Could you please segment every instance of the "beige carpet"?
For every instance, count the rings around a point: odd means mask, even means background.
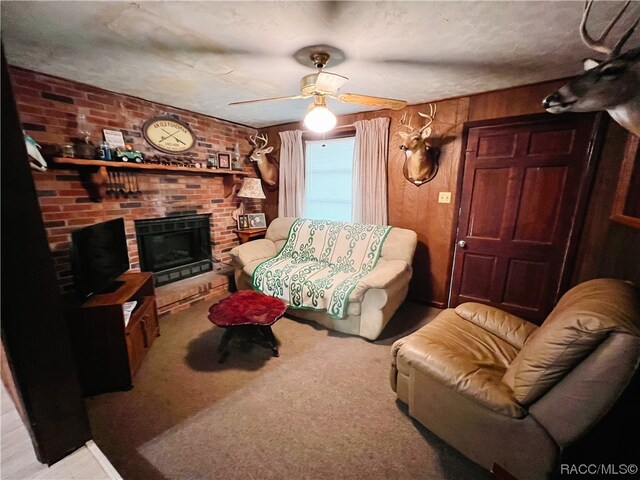
[[[274,332],[280,343],[281,356],[274,359],[264,347],[236,343],[226,364],[219,365],[217,348],[222,332],[207,320],[208,304],[201,303],[185,311],[161,319],[162,336],[157,339],[136,378],[132,391],[104,394],[88,399],[87,403],[96,442],[125,479],[468,479],[489,479],[488,473],[459,454],[408,417],[404,405],[397,403],[388,381],[390,346],[394,339],[405,335],[428,321],[438,310],[408,303],[402,306],[378,341],[374,342],[329,331],[313,323],[283,318],[274,325]]]

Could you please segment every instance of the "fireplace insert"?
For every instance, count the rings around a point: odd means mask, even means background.
[[[211,214],[196,214],[188,213],[159,218],[140,220],[135,220],[135,226],[141,270],[153,272],[156,286],[162,285],[200,274],[212,270],[213,266],[211,250],[210,218]]]

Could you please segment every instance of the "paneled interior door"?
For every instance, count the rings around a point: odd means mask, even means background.
[[[468,129],[460,204],[460,212],[455,247],[450,306],[454,306],[467,301],[474,301],[492,305],[538,323],[542,322],[557,300],[568,258],[570,241],[576,222],[580,192],[587,187],[587,173],[589,162],[589,147],[594,131],[595,115],[582,115],[567,117],[545,117],[531,122],[473,127]]]

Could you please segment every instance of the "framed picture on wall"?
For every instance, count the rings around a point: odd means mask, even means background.
[[[218,164],[218,168],[223,169],[231,169],[231,158],[229,153],[227,153],[221,152],[217,154]]]
[[[248,228],[266,228],[266,219],[264,213],[258,213],[254,214],[248,214],[247,216],[248,224]]]
[[[218,167],[218,161],[217,156],[216,154],[212,154],[208,156],[207,163],[207,168],[217,169]]]
[[[636,229],[640,229],[640,137],[628,132],[628,135],[624,155],[620,171],[616,193],[612,209],[611,219],[615,221]]]

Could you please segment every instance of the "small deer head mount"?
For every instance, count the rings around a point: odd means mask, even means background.
[[[407,113],[405,112],[400,121],[401,125],[409,130],[408,132],[398,132],[403,141],[399,148],[405,152],[406,156],[403,168],[403,172],[406,179],[415,185],[419,186],[432,180],[438,172],[438,160],[439,150],[435,148],[430,144],[429,139],[432,131],[431,126],[434,120],[436,114],[437,108],[435,104],[429,104],[430,114],[419,112],[418,114],[427,119],[426,124],[417,131],[411,124],[412,120],[412,115],[407,120]]]
[[[276,185],[278,177],[278,170],[277,166],[269,160],[267,155],[273,151],[273,147],[267,147],[268,141],[268,136],[266,135],[256,135],[255,137],[249,136],[250,143],[256,147],[252,152],[250,156],[251,161],[256,162],[262,179],[264,183],[271,187]]]
[[[631,2],[627,1],[598,38],[594,40],[588,33],[586,26],[593,0],[589,0],[585,5],[580,28],[581,39],[592,50],[607,55],[602,62],[588,58],[583,62],[586,72],[577,78],[569,82],[543,100],[543,106],[549,113],[576,112],[588,112],[606,110],[615,121],[634,134],[640,136],[640,46],[632,49],[623,54],[620,53],[624,44],[632,34],[640,21],[640,16],[620,38],[612,49],[603,43],[607,36]]]

